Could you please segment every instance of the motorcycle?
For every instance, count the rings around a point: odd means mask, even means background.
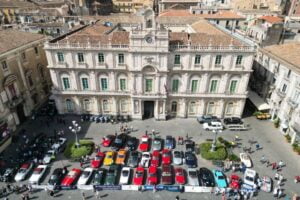
[[[5,182],[10,182],[12,180],[15,170],[14,168],[7,168],[4,172],[2,176],[0,177],[0,181]]]

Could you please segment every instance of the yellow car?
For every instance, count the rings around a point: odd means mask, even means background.
[[[126,155],[127,151],[123,149],[122,149],[118,151],[116,160],[116,164],[124,165],[125,163]]]
[[[111,151],[110,151],[106,152],[106,154],[104,160],[104,164],[105,166],[109,166],[113,164],[114,164],[114,162],[115,152]]]

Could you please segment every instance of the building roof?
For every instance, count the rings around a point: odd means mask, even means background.
[[[283,19],[279,17],[275,16],[263,16],[257,19],[261,19],[266,21],[272,24],[279,23],[283,22]]]
[[[175,16],[182,17],[193,16],[200,17],[208,19],[244,19],[246,18],[240,15],[235,12],[231,11],[220,11],[214,14],[193,14],[188,10],[184,10],[170,9],[162,12],[159,16],[161,17],[165,16],[170,17]]]
[[[300,42],[293,42],[295,43],[290,43],[278,45],[274,45],[263,48],[261,51],[270,55],[271,56],[272,56],[280,62],[280,61],[286,63],[291,69],[297,71],[299,74],[300,72],[300,54],[299,56],[300,48]]]
[[[34,4],[26,1],[16,0],[0,0],[0,7],[5,8],[9,7],[12,8],[18,8],[33,7],[37,7]]]
[[[4,53],[8,51],[22,46],[40,39],[45,38],[45,36],[44,35],[31,33],[18,31],[16,30],[0,30],[0,54]]]

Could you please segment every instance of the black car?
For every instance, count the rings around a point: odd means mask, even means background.
[[[123,148],[126,143],[127,137],[127,135],[123,134],[121,134],[117,136],[114,141],[112,145],[112,149],[114,150],[118,150],[122,148]]]
[[[213,174],[209,169],[205,168],[200,168],[199,173],[200,184],[201,186],[210,187],[215,187],[215,182]]]
[[[167,135],[165,141],[165,148],[170,149],[176,148],[175,147],[175,141],[173,137],[169,135]]]
[[[103,185],[105,176],[106,174],[106,169],[102,168],[98,169],[100,170],[95,171],[94,176],[92,180],[92,185]]]
[[[48,184],[48,185],[52,186],[56,186],[60,185],[61,182],[65,174],[63,173],[63,169],[61,168],[56,168],[53,172],[49,179]]]
[[[194,153],[190,152],[185,152],[185,163],[189,168],[193,168],[197,167],[197,159]]]
[[[135,151],[131,151],[129,155],[128,162],[127,160],[127,165],[130,167],[136,167],[138,166],[141,155],[139,152]]]
[[[202,115],[204,116],[197,117],[197,121],[201,124],[206,123],[208,123],[212,121],[220,121],[220,119],[215,116],[209,115]]]
[[[229,124],[243,124],[243,120],[242,122],[241,118],[235,117],[227,117],[229,118],[224,118],[224,124],[228,125]]]
[[[133,137],[129,137],[127,140],[126,145],[130,151],[134,151],[136,149],[138,141],[137,138]]]
[[[186,151],[189,152],[194,152],[195,148],[195,144],[194,141],[190,140],[185,140]]]

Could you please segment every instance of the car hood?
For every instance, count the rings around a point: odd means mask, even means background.
[[[216,182],[218,186],[219,187],[223,188],[227,187],[227,182],[224,180],[216,180]]]
[[[41,174],[32,174],[29,180],[29,182],[37,181],[41,176]]]
[[[143,150],[147,150],[148,146],[148,144],[146,143],[141,143],[140,145],[140,149]]]
[[[72,178],[64,178],[61,184],[61,185],[66,186],[70,186],[74,181],[74,179]]]
[[[51,157],[49,156],[45,156],[43,159],[44,163],[49,163],[51,161]]]
[[[15,176],[15,180],[18,181],[22,180],[25,176],[25,173],[17,173]]]
[[[91,165],[93,168],[97,168],[99,166],[100,162],[100,160],[93,160],[91,161]]]
[[[172,180],[172,177],[170,176],[162,176],[162,183],[167,184],[171,184]]]
[[[82,184],[86,184],[87,181],[89,177],[80,177],[77,183],[78,185]]]
[[[179,183],[184,184],[185,183],[185,179],[184,176],[176,176],[176,181]]]

